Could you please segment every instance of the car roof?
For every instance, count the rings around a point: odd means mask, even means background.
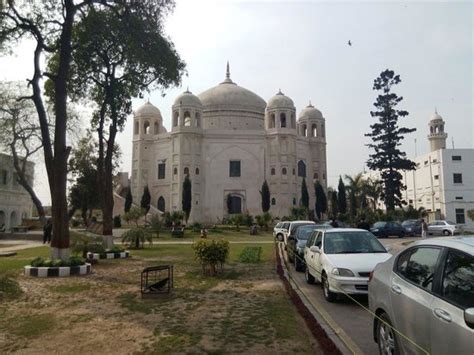
[[[416,242],[412,244],[413,246],[418,245],[432,245],[444,247],[449,247],[465,251],[473,255],[474,255],[474,235],[460,235],[462,236],[443,237],[439,237],[429,238],[422,240]]]
[[[369,232],[365,229],[353,228],[333,228],[331,229],[326,229],[325,232],[326,234],[331,233],[344,232],[342,233],[358,232],[362,231],[365,232]]]
[[[292,221],[289,223],[311,223],[315,224],[315,222],[314,221],[306,220],[295,220],[297,221]]]

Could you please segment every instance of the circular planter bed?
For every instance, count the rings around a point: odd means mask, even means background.
[[[16,255],[17,253],[13,251],[8,251],[6,252],[0,252],[0,257],[7,257]]]
[[[91,252],[87,253],[87,259],[89,260],[110,259],[121,259],[128,258],[130,255],[130,251],[126,250],[122,252],[115,252],[97,253],[93,253]]]
[[[64,277],[76,275],[85,275],[91,273],[91,263],[85,263],[84,265],[74,266],[47,267],[35,267],[28,265],[24,267],[24,271],[26,276],[39,277]]]

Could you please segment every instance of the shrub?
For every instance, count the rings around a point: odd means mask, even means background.
[[[249,214],[245,214],[244,217],[243,223],[247,226],[249,227],[253,225],[254,223],[254,218],[253,216]]]
[[[133,206],[129,211],[124,214],[124,219],[127,223],[134,222],[136,226],[138,226],[138,222],[145,214],[145,210],[139,207]]]
[[[131,229],[130,229],[122,235],[122,243],[127,244],[130,248],[134,248],[138,249],[144,247],[145,241],[148,241],[152,245],[152,236],[146,228],[140,227],[136,227]]]
[[[196,259],[199,260],[202,266],[204,274],[208,273],[210,276],[214,276],[217,272],[219,266],[221,270],[229,254],[229,242],[225,240],[217,240],[219,241],[202,239],[194,243],[192,247],[194,250]]]
[[[114,228],[121,228],[122,225],[121,220],[121,216],[119,215],[115,216],[114,217],[113,222]]]
[[[19,297],[23,292],[17,281],[11,275],[7,274],[1,274],[0,272],[0,301],[10,299],[14,299]]]
[[[158,239],[159,235],[159,234],[163,225],[163,224],[159,215],[157,214],[153,214],[150,221],[149,226],[149,227],[152,231],[156,233],[156,236]]]
[[[242,251],[239,256],[239,261],[245,263],[256,263],[260,261],[262,251],[262,247],[245,247]]]
[[[117,246],[112,247],[114,248],[108,249],[104,252],[109,253],[120,253],[124,251],[124,249]]]
[[[42,265],[43,265],[44,261],[45,260],[41,257],[37,257],[31,261],[30,265],[33,267],[38,267]]]
[[[164,224],[166,227],[170,227],[174,224],[177,226],[181,225],[181,223],[184,217],[184,213],[180,211],[175,211],[171,212],[166,212],[163,214],[163,218]]]
[[[236,231],[240,231],[240,227],[244,222],[244,215],[240,214],[234,214],[229,220],[229,222],[235,225],[236,229]]]
[[[74,235],[71,239],[71,245],[73,254],[82,254],[82,257],[86,258],[88,252],[101,253],[105,252],[105,249],[103,245],[103,238],[99,236],[95,237],[88,236],[80,234]]]
[[[44,259],[40,257],[38,257],[32,260],[30,264],[33,267],[56,267],[73,266],[77,266],[84,265],[85,261],[81,257],[77,256],[71,256],[69,259],[65,260],[58,259],[54,260],[48,259]]]
[[[74,218],[72,218],[71,221],[71,226],[74,228],[76,228],[81,224],[79,220]]]
[[[196,223],[193,223],[191,227],[193,232],[200,232],[203,227],[204,226],[200,223],[198,222],[194,222]]]

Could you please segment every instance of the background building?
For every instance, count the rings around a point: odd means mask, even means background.
[[[430,146],[430,152],[413,159],[417,166],[416,170],[404,172],[404,183],[407,187],[405,194],[405,200],[416,209],[422,207],[429,211],[430,219],[445,219],[463,225],[466,230],[474,230],[474,223],[467,215],[467,211],[474,208],[474,149],[446,149],[447,134],[444,128],[446,123],[436,111],[429,123],[429,132],[428,139]]]
[[[31,218],[33,205],[30,196],[22,186],[18,184],[16,177],[17,176],[13,165],[13,158],[8,155],[0,153],[0,226],[5,225],[6,230],[21,224],[23,218]],[[26,171],[31,185],[33,184],[34,170],[34,163],[28,161]]]
[[[172,110],[172,124],[171,133],[165,129],[160,110],[148,102],[134,112],[134,122],[131,185],[133,201],[140,201],[144,187],[148,185],[152,198],[152,204],[160,211],[182,210],[182,186],[185,176],[189,176],[192,182],[192,202],[191,221],[213,222],[222,219],[230,213],[247,213],[254,215],[262,213],[260,191],[263,181],[268,180],[271,196],[271,213],[275,216],[289,215],[289,207],[298,205],[301,197],[301,182],[306,178],[310,200],[310,209],[315,208],[314,183],[317,179],[325,188],[327,184],[325,119],[320,111],[310,104],[303,110],[296,121],[296,109],[292,100],[280,91],[266,103],[261,97],[233,82],[227,65],[226,77],[222,83],[196,96],[188,90],[176,98]]]

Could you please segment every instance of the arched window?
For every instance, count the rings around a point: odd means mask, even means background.
[[[240,196],[236,195],[228,195],[227,198],[227,205],[228,213],[231,214],[238,214],[242,213],[242,199]]]
[[[177,175],[178,171],[179,170],[175,167],[174,166],[173,173],[175,175]]]
[[[305,124],[304,123],[301,127],[301,135],[306,137],[307,135],[307,125]]]
[[[286,115],[285,113],[281,113],[280,116],[280,126],[281,128],[285,128],[287,125],[286,119]]]
[[[430,133],[433,134],[434,132],[433,126],[431,126],[430,129]]]
[[[173,127],[177,127],[178,126],[179,118],[179,112],[177,111],[176,110],[173,114]]]
[[[292,174],[295,175],[296,173],[295,168],[292,169]]]
[[[139,133],[139,122],[137,121],[135,121],[134,128],[134,134],[138,135]]]
[[[186,167],[184,169],[184,175],[190,176],[189,175],[189,169],[190,168]]]
[[[295,128],[296,126],[296,121],[295,114],[292,114],[291,117],[291,128]]]
[[[299,162],[298,160],[298,176],[301,177],[306,177],[306,163],[305,165],[304,161],[300,160]]]
[[[200,118],[200,114],[198,113],[195,114],[196,122],[196,127],[200,127],[201,125]]]
[[[317,128],[316,124],[313,124],[312,127],[312,137],[316,137],[318,136],[317,132]]]
[[[275,168],[271,168],[271,175],[275,175],[276,173]]]
[[[324,172],[323,174],[323,180],[327,179],[326,178],[326,174]]]
[[[296,205],[296,199],[297,198],[293,197],[293,202],[292,200],[293,205]]]
[[[275,128],[275,114],[272,113],[270,116],[269,128]]]
[[[321,136],[324,137],[325,137],[325,125],[323,124],[321,124]]]
[[[318,179],[319,177],[318,173],[314,173],[313,176],[314,179]]]
[[[199,168],[196,168],[195,170],[195,174],[198,175],[199,175],[200,171]]]
[[[165,201],[163,197],[164,196],[160,196],[158,199],[157,205],[157,209],[162,212],[165,212]]]
[[[154,124],[154,133],[155,135],[159,134],[159,125],[156,121]]]
[[[184,126],[189,127],[191,126],[191,115],[189,111],[185,111],[184,114]]]
[[[287,175],[287,170],[284,166],[284,168],[282,168],[282,175]]]
[[[150,123],[147,121],[145,121],[143,126],[144,128],[144,132],[145,134],[149,134],[150,132]]]
[[[12,211],[10,217],[10,228],[18,226],[19,223],[18,218],[18,213],[17,215],[16,211]]]
[[[276,200],[277,199],[273,198],[271,200],[271,205],[276,205]]]

